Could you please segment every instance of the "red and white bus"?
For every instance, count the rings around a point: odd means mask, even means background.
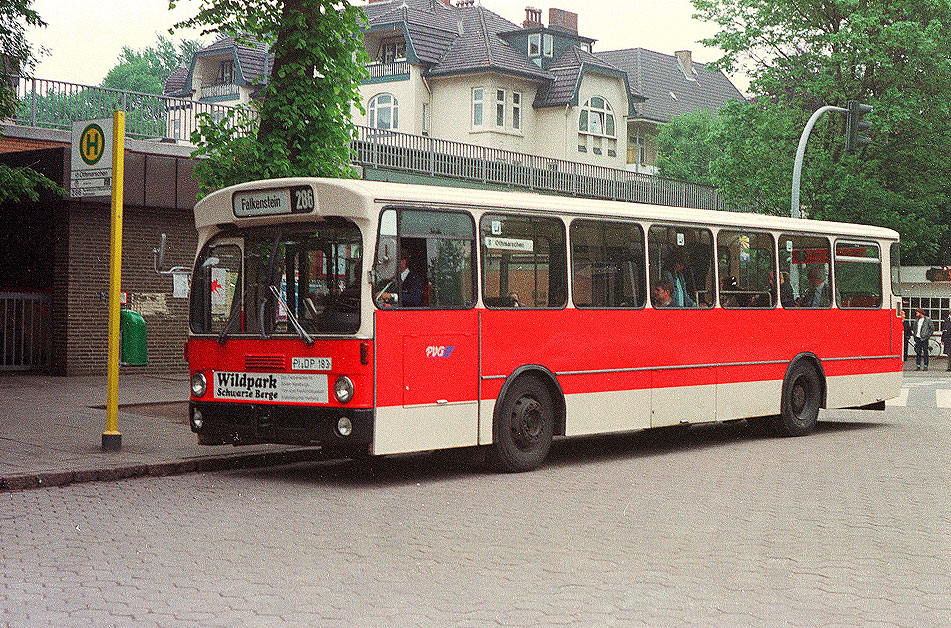
[[[190,423],[202,444],[280,443],[317,444],[336,452],[378,455],[485,445],[504,470],[532,470],[546,458],[553,437],[632,431],[665,426],[747,418],[767,421],[779,435],[805,435],[814,429],[820,408],[884,408],[884,401],[900,394],[903,330],[896,280],[898,233],[881,227],[520,193],[349,180],[302,178],[252,182],[217,191],[199,202],[195,210],[199,241],[192,286],[188,357],[191,373]]]

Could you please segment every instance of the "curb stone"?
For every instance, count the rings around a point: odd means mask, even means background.
[[[207,457],[148,464],[138,463],[128,465],[76,471],[56,471],[28,474],[12,475],[0,477],[0,492],[26,490],[69,485],[75,483],[102,481],[111,481],[145,476],[160,477],[197,472],[208,472],[268,467],[294,463],[319,460],[320,448],[301,448],[288,451],[257,453]]]

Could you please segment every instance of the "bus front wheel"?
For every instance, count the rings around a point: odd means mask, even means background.
[[[822,397],[822,385],[820,377],[814,366],[806,362],[798,362],[790,371],[783,386],[781,405],[781,414],[775,418],[774,427],[779,434],[785,436],[802,436],[813,432],[816,426]]]
[[[544,461],[548,454],[553,440],[554,422],[553,404],[548,389],[538,380],[532,377],[522,377],[516,381],[506,393],[497,412],[493,426],[493,437],[492,458],[498,467],[505,471],[514,472],[528,471],[537,467]]]

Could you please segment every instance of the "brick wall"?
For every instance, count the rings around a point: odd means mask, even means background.
[[[148,350],[148,366],[126,366],[123,372],[143,372],[158,373],[181,372],[188,368],[183,358],[183,346],[187,335],[188,299],[173,297],[173,279],[171,275],[159,275],[154,272],[152,250],[158,246],[160,233],[167,233],[166,266],[191,266],[197,239],[191,211],[125,206],[123,214],[122,290],[128,292],[128,308],[141,314],[145,320]],[[111,218],[109,205],[73,203],[69,203],[68,237],[68,258],[63,279],[57,279],[57,283],[66,282],[65,317],[62,310],[54,314],[54,330],[66,329],[65,360],[62,351],[53,351],[59,358],[55,370],[65,375],[105,373],[107,368],[109,266],[110,262],[109,239]]]

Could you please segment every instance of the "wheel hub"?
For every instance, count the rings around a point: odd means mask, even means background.
[[[529,397],[521,397],[514,405],[512,413],[512,429],[514,442],[522,450],[530,449],[538,442],[542,429],[542,409],[538,401]]]

